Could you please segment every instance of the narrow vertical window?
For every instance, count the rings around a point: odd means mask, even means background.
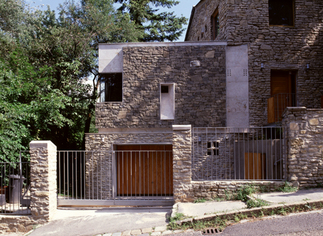
[[[175,84],[161,84],[160,87],[160,119],[163,120],[173,120],[175,116]]]
[[[213,14],[212,13],[211,20],[212,31],[211,38],[213,40],[215,40],[219,33],[219,16],[218,7]]]

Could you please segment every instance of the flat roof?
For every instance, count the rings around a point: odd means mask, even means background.
[[[125,47],[159,47],[157,46],[163,47],[182,46],[208,46],[208,45],[212,46],[216,45],[221,46],[227,46],[227,42],[225,41],[198,41],[196,42],[192,41],[186,42],[188,41],[184,42],[152,42],[126,43],[103,43],[99,44],[99,48],[102,49],[106,48],[109,49],[117,49]]]

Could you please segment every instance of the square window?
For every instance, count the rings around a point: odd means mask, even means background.
[[[122,73],[112,73],[110,74],[101,74],[101,87],[100,102],[121,102],[122,100]]]
[[[169,91],[169,90],[168,87],[169,89],[168,85],[161,85],[161,93],[168,93]]]
[[[294,0],[269,0],[269,25],[294,26]]]
[[[207,155],[219,155],[219,142],[208,142],[207,145]],[[212,151],[213,149],[213,153]]]

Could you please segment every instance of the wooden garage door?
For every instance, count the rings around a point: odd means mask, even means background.
[[[173,196],[173,164],[172,145],[119,145],[116,147],[117,187],[117,196]]]

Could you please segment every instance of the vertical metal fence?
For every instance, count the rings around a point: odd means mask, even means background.
[[[173,200],[173,184],[172,151],[137,151],[127,150],[125,151],[58,151],[58,160],[57,164],[58,176],[57,180],[58,190],[58,202],[60,206],[69,205],[136,205],[140,204],[145,205],[151,204],[153,200]]]
[[[0,162],[0,214],[5,214],[20,215],[31,214],[30,209],[30,161],[21,161],[19,162]],[[29,152],[27,151],[25,152],[21,151],[20,154],[20,160],[28,160]]]
[[[268,123],[272,123],[279,122],[282,120],[282,115],[284,111],[287,107],[295,107],[296,105],[296,94],[288,93],[282,93],[280,94],[276,94],[272,97],[268,99],[267,111],[268,113]]]
[[[238,128],[233,128],[222,127],[218,128],[193,128],[193,144],[192,167],[192,172],[193,180],[282,180],[286,178],[286,161],[284,155],[284,141],[282,127]]]

